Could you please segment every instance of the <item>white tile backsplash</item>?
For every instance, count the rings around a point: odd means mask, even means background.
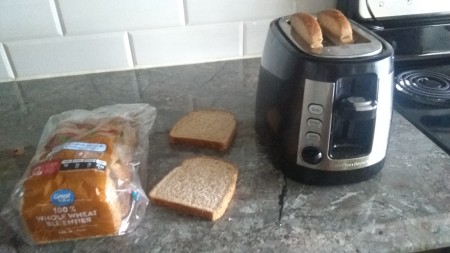
[[[239,51],[239,23],[226,23],[222,24],[190,26],[176,28],[131,32],[131,39],[136,59],[137,66],[151,66],[181,64],[230,58],[236,58],[240,56]]]
[[[294,9],[294,4],[292,0],[214,0],[186,0],[187,12],[187,20],[188,24],[204,24],[239,21],[245,21],[263,19],[280,16],[292,13]]]
[[[305,11],[313,13],[334,7],[337,0],[131,0],[0,0],[0,46],[0,78],[0,82],[81,73],[184,64],[249,57],[259,57],[262,53],[270,21],[280,16],[289,15],[297,11]]]
[[[121,31],[176,26],[181,24],[178,5],[183,3],[177,0],[96,0],[57,0],[62,16],[66,34],[71,35],[75,34],[98,33],[116,31]]]
[[[322,10],[327,9],[335,8],[336,6],[336,1],[338,0],[323,0],[319,1],[303,0],[295,0],[295,10],[296,12],[300,11],[304,11],[309,12],[313,14],[315,14]]]
[[[77,36],[40,40],[32,40],[4,43],[7,50],[17,75],[22,77],[33,76],[50,76],[62,73],[70,74],[88,72],[90,71],[123,69],[129,67],[129,61],[127,57],[126,37],[124,33],[114,33],[110,34],[100,34]]]
[[[265,19],[267,20],[250,21],[244,23],[244,56],[257,56],[262,53],[266,37],[269,27],[270,23],[273,19]]]
[[[52,10],[51,1],[35,0],[0,0],[0,42],[12,40],[31,39],[49,37],[61,36],[59,28],[55,22],[53,17]]]

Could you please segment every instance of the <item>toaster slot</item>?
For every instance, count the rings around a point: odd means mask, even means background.
[[[378,77],[373,74],[364,75],[340,78],[336,83],[336,87],[335,101],[333,107],[333,115],[330,142],[330,157],[333,159],[345,159],[361,157],[370,154],[372,149],[375,126],[377,103]]]
[[[353,31],[353,39],[354,39],[353,43],[349,43],[347,44],[342,42],[337,38],[336,37],[331,35],[331,33],[326,30],[322,30],[323,36],[323,46],[325,47],[344,46],[346,45],[351,46],[356,44],[369,43],[370,43],[370,40],[365,37],[354,30]]]

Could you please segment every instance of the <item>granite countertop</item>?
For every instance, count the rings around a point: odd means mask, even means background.
[[[76,108],[89,109],[116,103],[148,103],[157,108],[158,114],[151,136],[145,188],[146,193],[169,171],[188,157],[201,154],[217,156],[237,164],[240,170],[235,194],[224,216],[216,222],[206,221],[149,204],[145,217],[136,230],[123,236],[31,246],[24,243],[2,221],[1,228],[0,251],[5,252],[231,252],[411,252],[450,246],[450,157],[394,111],[386,164],[380,173],[370,180],[356,184],[324,187],[303,185],[286,178],[273,167],[256,137],[254,127],[254,106],[260,58],[251,59],[149,69],[136,70],[4,83],[0,83],[0,209],[8,199],[14,185],[22,175],[33,154],[45,123],[51,115]],[[168,129],[182,116],[195,108],[221,108],[234,112],[238,121],[238,133],[231,149],[225,153],[170,147],[167,141]],[[11,156],[9,152],[16,147],[25,147],[25,153],[19,156]]]

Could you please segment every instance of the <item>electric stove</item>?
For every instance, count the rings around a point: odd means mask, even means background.
[[[447,153],[450,154],[450,22],[441,24],[430,24],[424,23],[419,25],[387,28],[381,31],[376,31],[380,36],[384,38],[393,45],[395,52],[395,58],[394,69],[395,67],[394,109],[403,116]]]
[[[394,109],[403,116],[447,153],[450,154],[450,5],[444,0],[440,6],[429,5],[428,0],[405,1],[387,0],[380,2],[365,0],[338,0],[337,5],[349,18],[353,19],[369,28],[392,45],[394,49],[394,71],[395,75],[394,98]]]
[[[422,132],[432,140],[447,153],[450,154],[450,65],[444,65],[446,66],[426,67],[416,68],[399,72],[395,78],[394,109],[403,116]]]

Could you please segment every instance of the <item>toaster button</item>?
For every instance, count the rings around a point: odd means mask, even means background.
[[[323,124],[322,125],[322,121],[318,120],[319,119],[309,118],[307,121],[307,126],[312,129],[319,130],[320,130]]]
[[[308,107],[308,109],[311,114],[320,115],[323,113],[324,109],[322,105],[314,104],[310,104]]]
[[[308,142],[309,143],[315,144],[319,144],[321,137],[318,133],[311,132],[307,132],[309,133],[306,133],[306,139]]]

